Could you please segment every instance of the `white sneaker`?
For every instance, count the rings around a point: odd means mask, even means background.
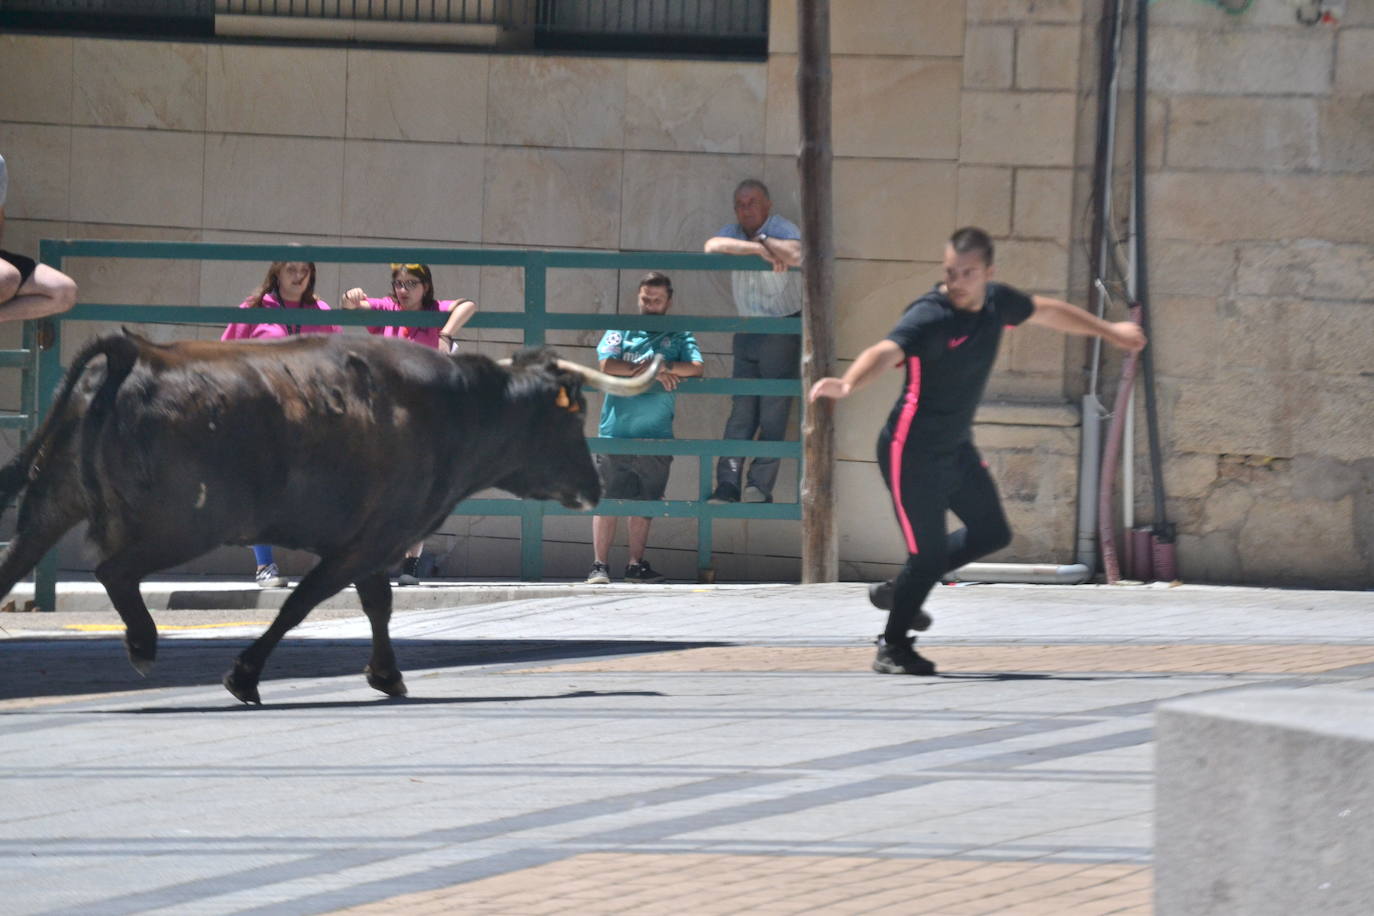
[[[257,585],[261,588],[283,588],[288,586],[289,580],[280,574],[278,567],[274,562],[257,569],[255,576]]]

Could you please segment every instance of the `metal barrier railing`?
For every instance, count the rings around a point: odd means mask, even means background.
[[[772,269],[764,260],[720,254],[416,248],[412,246],[346,246],[78,240],[44,240],[40,244],[40,260],[58,269],[72,257],[267,262],[285,259],[323,263],[384,263],[421,261],[434,266],[500,266],[523,269],[525,309],[521,312],[479,311],[466,323],[469,328],[520,329],[524,346],[542,346],[550,329],[595,330],[626,323],[648,330],[689,330],[695,332],[801,333],[800,318],[763,318],[550,313],[546,306],[547,272],[551,269],[734,271]],[[801,508],[797,502],[710,504],[713,459],[721,455],[801,459],[801,443],[711,439],[587,439],[593,453],[691,455],[700,460],[699,499],[650,501],[607,499],[598,506],[596,514],[623,516],[695,518],[698,524],[698,571],[703,581],[711,578],[712,523],[718,519],[798,520]],[[46,414],[64,370],[60,362],[62,325],[75,321],[212,324],[268,322],[280,319],[280,310],[231,307],[82,303],[51,320],[55,329],[49,347],[27,347],[23,413],[30,429]],[[529,581],[543,577],[543,521],[546,516],[584,514],[553,503],[512,498],[471,498],[460,503],[451,514],[469,516],[515,516],[521,519],[521,577]],[[678,391],[684,394],[801,396],[801,380],[702,378],[683,380]],[[443,313],[334,310],[320,313],[319,325],[437,327],[448,317]],[[46,610],[55,607],[56,551],[43,558],[35,571],[35,603]],[[32,328],[25,328],[26,342],[31,341]]]

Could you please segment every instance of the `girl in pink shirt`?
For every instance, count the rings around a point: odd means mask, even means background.
[[[306,334],[339,333],[340,326],[298,324],[304,313],[315,310],[328,311],[331,306],[315,297],[316,265],[312,262],[272,262],[260,287],[241,304],[241,308],[264,308],[279,309],[284,312],[281,323],[248,324],[244,323],[230,324],[222,334],[221,340],[270,339]],[[262,588],[285,587],[289,584],[275,563],[271,545],[253,545],[256,562],[255,582]]]
[[[391,264],[391,296],[384,298],[368,297],[365,291],[355,287],[344,294],[342,305],[346,309],[360,308],[386,311],[432,311],[447,312],[449,316],[442,328],[428,327],[372,327],[368,329],[372,334],[406,339],[451,353],[456,349],[455,333],[468,321],[478,308],[477,303],[470,299],[439,300],[435,297],[432,274],[428,266],[420,263]]]
[[[298,310],[330,310],[330,306],[323,300],[315,297],[316,268],[314,262],[273,262],[259,288],[242,303],[241,308],[272,308],[290,312]],[[282,338],[299,334],[339,333],[340,326],[324,325],[304,325],[299,323],[300,315],[284,315],[280,323],[247,324],[241,323],[230,324],[222,334],[221,340]]]
[[[401,338],[448,352],[456,352],[455,334],[477,310],[477,303],[471,299],[439,300],[435,298],[432,274],[428,266],[421,263],[391,264],[391,296],[386,298],[370,298],[362,288],[353,288],[343,295],[342,306],[346,309],[362,308],[383,311],[432,311],[447,312],[449,316],[442,327],[368,327],[371,334]],[[424,545],[423,540],[407,550],[397,584],[402,586],[418,584],[417,572]]]

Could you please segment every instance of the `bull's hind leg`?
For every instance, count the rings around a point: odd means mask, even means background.
[[[106,557],[96,568],[95,572],[125,626],[124,643],[130,662],[140,675],[147,676],[156,658],[158,637],[156,627],[140,591],[140,583],[149,574],[193,559],[209,549],[205,544],[197,545],[188,539],[174,545],[167,542],[154,543],[141,539],[133,544]]]
[[[283,604],[272,624],[252,645],[241,653],[223,680],[224,687],[238,699],[246,703],[261,704],[258,686],[267,658],[286,633],[300,623],[315,606],[338,592],[356,577],[358,561],[356,557],[325,557],[303,578]]]
[[[356,585],[363,609],[370,622],[372,634],[372,649],[370,661],[365,670],[368,684],[375,689],[393,697],[405,696],[407,692],[402,675],[397,667],[389,632],[389,623],[392,612],[392,589],[388,578],[384,571],[359,579]]]
[[[140,592],[141,575],[134,576],[120,563],[107,560],[97,567],[96,576],[103,586],[125,626],[124,642],[130,663],[141,676],[147,676],[154,664],[157,652],[157,629]]]

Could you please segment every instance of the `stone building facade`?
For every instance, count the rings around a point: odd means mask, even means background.
[[[0,34],[0,150],[11,164],[6,247],[30,251],[45,237],[694,251],[730,217],[730,190],[745,176],[768,181],[779,212],[798,219],[795,4],[772,2],[768,61],[694,60],[151,41]],[[1157,3],[1152,9],[1148,161],[1150,269],[1165,482],[1185,580],[1366,587],[1374,577],[1374,307],[1374,7],[1350,3],[1340,24],[1299,25],[1283,0],[1258,0],[1240,16],[1200,3]],[[996,237],[1000,277],[1031,291],[1088,301],[1087,247],[1100,7],[1078,0],[848,0],[832,3],[837,333],[844,361],[887,332],[902,308],[937,279],[942,242],[955,225],[978,223]],[[998,560],[1061,563],[1073,560],[1084,343],[1029,327],[1009,334],[976,432],[1005,496],[1017,538]],[[895,373],[838,411],[842,577],[883,577],[900,563],[900,541],[872,459],[875,428],[899,386]],[[262,264],[86,261],[69,264],[87,302],[236,305],[261,278]],[[799,537],[795,522],[722,522],[715,531],[719,580],[796,578]],[[514,576],[519,568],[518,529],[514,520],[454,518],[430,543],[447,575]],[[556,271],[549,277],[551,309],[633,314],[634,273]],[[440,294],[474,296],[487,311],[521,308],[520,275],[500,268],[439,269]],[[561,517],[546,525],[547,574],[572,577],[586,570],[589,523]],[[682,579],[694,576],[694,524],[661,519],[651,544],[655,564]],[[679,314],[731,315],[726,277],[675,275]],[[722,397],[680,398],[679,436],[718,437],[729,406]],[[321,265],[320,294],[333,303],[349,286],[383,287],[385,265]],[[708,375],[729,375],[729,337],[704,334]],[[1150,520],[1143,425],[1136,436],[1139,520]],[[194,571],[246,572],[250,563],[234,550],[199,560]],[[680,460],[668,495],[685,498],[698,492],[694,461]],[[595,334],[564,332],[552,340],[588,362]],[[473,348],[508,353],[512,332],[470,332]],[[1129,148],[1130,70],[1125,73],[1120,150]],[[214,336],[219,328],[161,328],[164,337]],[[105,328],[72,325],[65,346]],[[785,468],[778,494],[795,494],[795,468]],[[63,565],[85,563],[74,542]],[[1110,393],[1116,362],[1102,376]]]

